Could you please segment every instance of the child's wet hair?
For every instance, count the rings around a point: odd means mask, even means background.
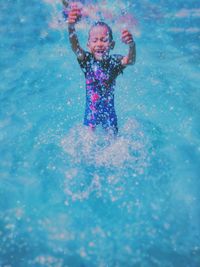
[[[97,26],[99,26],[106,27],[108,30],[109,37],[110,41],[113,41],[113,35],[111,27],[106,23],[102,21],[96,21],[91,27],[89,31],[89,39],[90,37],[90,33],[93,28]]]

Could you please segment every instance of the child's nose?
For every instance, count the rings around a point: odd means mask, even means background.
[[[100,47],[104,45],[104,44],[100,39],[97,43],[97,46],[101,46]]]

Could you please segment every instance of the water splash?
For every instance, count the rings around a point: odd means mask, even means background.
[[[149,145],[144,133],[141,127],[136,120],[129,120],[121,130],[122,134],[115,138],[111,137],[100,131],[92,132],[86,127],[78,125],[72,128],[67,136],[61,142],[62,147],[68,156],[71,163],[69,168],[66,172],[65,193],[73,200],[82,200],[88,198],[94,193],[98,197],[103,195],[114,201],[119,199],[127,193],[129,187],[133,187],[138,180],[140,175],[144,175],[149,163],[148,153]]]
[[[116,0],[114,4],[109,1],[97,1],[95,4],[94,1],[66,1],[70,4],[68,6],[63,8],[67,11],[70,5],[75,3],[81,8],[82,12],[82,20],[78,23],[76,27],[81,30],[87,29],[94,21],[103,20],[107,21],[112,27],[113,31],[120,31],[123,29],[128,28],[132,30],[135,35],[140,35],[140,31],[138,25],[138,21],[133,13],[129,11],[131,7],[130,2],[125,3],[119,0]],[[60,5],[61,1],[44,0],[53,7],[53,13],[52,20],[50,23],[50,27],[56,29],[66,29],[66,18],[64,18],[61,11],[62,9]]]

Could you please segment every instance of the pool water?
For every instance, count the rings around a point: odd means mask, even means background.
[[[94,133],[87,130],[82,124],[85,101],[84,77],[70,48],[65,23],[62,17],[62,7],[59,1],[42,1],[8,0],[0,2],[1,61],[0,108],[0,174],[0,266],[5,267],[180,267],[200,267],[200,179],[200,111],[199,70],[200,56],[199,39],[200,7],[196,1],[155,1],[141,0],[132,2],[119,0],[105,1],[82,1],[91,12],[88,17],[84,17],[77,27],[81,44],[86,49],[88,29],[92,20],[104,18],[113,29],[116,46],[114,52],[123,54],[127,53],[127,48],[120,40],[120,31],[127,26],[132,31],[137,45],[137,63],[127,68],[117,81],[115,101],[119,124],[119,136],[114,139],[106,135],[100,127]]]

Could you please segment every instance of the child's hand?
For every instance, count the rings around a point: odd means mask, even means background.
[[[131,33],[127,30],[123,30],[122,33],[121,38],[123,43],[124,42],[126,44],[130,44],[134,42],[133,39],[133,37]]]
[[[79,19],[80,21],[81,15],[81,8],[79,7],[74,3],[75,4],[71,5],[71,8],[68,15],[68,23],[70,24],[74,24],[78,22]]]

